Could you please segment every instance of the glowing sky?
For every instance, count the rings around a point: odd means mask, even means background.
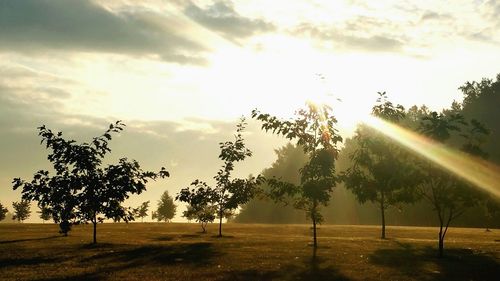
[[[84,141],[101,131],[107,123],[121,118],[129,126],[122,137],[112,144],[115,159],[124,156],[135,158],[150,170],[164,164],[173,176],[132,201],[132,206],[148,199],[155,202],[165,188],[174,193],[195,178],[209,179],[217,170],[217,143],[231,137],[232,125],[241,114],[248,115],[253,108],[287,117],[308,99],[332,102],[344,133],[348,134],[362,115],[368,114],[378,91],[386,91],[395,102],[407,106],[424,103],[433,109],[440,109],[461,98],[458,87],[467,81],[496,76],[500,62],[500,2],[494,0],[406,1],[373,1],[349,0],[341,1],[271,0],[199,1],[168,0],[162,1],[86,1],[44,0],[20,1],[0,1],[0,118],[0,202],[10,207],[10,202],[18,199],[20,193],[9,190],[11,178],[19,176],[28,177],[37,169],[47,165],[42,147],[38,145],[35,128],[41,124],[66,132],[72,137]],[[240,174],[257,173],[274,160],[273,149],[284,141],[261,133],[253,120],[249,127],[248,146],[254,150],[254,157],[240,168]]]

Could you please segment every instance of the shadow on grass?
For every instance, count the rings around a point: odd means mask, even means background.
[[[56,276],[45,279],[36,279],[40,281],[49,280],[105,280],[109,274],[125,270],[152,266],[152,265],[165,267],[171,265],[192,265],[200,267],[212,265],[212,258],[219,255],[213,248],[211,243],[181,243],[173,245],[150,245],[139,247],[130,246],[126,245],[100,244],[85,249],[91,251],[91,255],[79,260],[79,264],[84,267],[95,268],[95,271],[87,272],[74,275],[70,275],[58,277]],[[94,264],[99,264],[100,266],[96,268]],[[36,261],[31,264],[38,264]]]
[[[171,235],[164,235],[166,236],[162,236],[151,239],[151,240],[156,241],[171,241],[175,240],[175,236]]]
[[[98,281],[103,280],[103,277],[98,274],[100,273],[85,273],[80,275],[72,276],[58,277],[54,278],[40,279],[35,279],[38,281]]]
[[[210,264],[212,258],[219,255],[213,248],[211,243],[179,243],[181,244],[169,245],[151,245],[128,249],[117,249],[109,251],[105,251],[81,260],[83,262],[88,262],[104,264],[117,264],[121,265],[122,269],[132,267],[155,264],[158,265],[165,265],[179,263],[187,264],[204,265]]]
[[[271,270],[253,269],[238,271],[232,271],[227,274],[226,275],[223,280],[334,280],[345,281],[349,280],[346,276],[342,275],[333,265],[322,265],[324,261],[329,259],[325,259],[318,257],[312,258],[301,264],[284,265],[284,266],[277,270]]]
[[[399,245],[399,249],[381,249],[377,250],[369,257],[369,261],[376,265],[395,268],[409,276],[413,276],[419,279],[434,280],[497,280],[500,275],[500,262],[493,256],[486,254],[475,253],[469,249],[459,249],[455,248],[449,249],[445,249],[445,257],[441,258],[437,258],[437,249],[430,247],[414,247],[410,244],[395,242]]]
[[[37,241],[52,239],[59,238],[63,237],[64,236],[55,235],[53,236],[46,237],[40,238],[32,238],[20,239],[12,240],[0,241],[0,244],[5,244],[18,243],[22,242]]]
[[[31,257],[29,258],[0,258],[0,269],[8,267],[27,266],[37,265],[51,263],[57,262],[61,259],[56,258],[36,257]]]
[[[165,235],[153,238],[151,238],[151,240],[156,241],[172,241],[179,240],[183,238],[198,238],[203,237],[201,236],[205,234],[200,232],[197,234],[190,234],[172,235]]]

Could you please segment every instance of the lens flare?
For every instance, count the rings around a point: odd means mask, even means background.
[[[469,155],[463,152],[448,147],[416,133],[386,121],[372,116],[364,121],[364,123],[386,135],[406,147],[421,155],[474,185],[500,198],[500,167],[483,159]]]

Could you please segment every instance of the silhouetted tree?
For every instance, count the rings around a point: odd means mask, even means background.
[[[43,207],[39,209],[41,210],[36,212],[38,213],[40,218],[41,218],[43,222],[50,220],[52,217],[52,211],[47,207]]]
[[[173,199],[168,193],[168,191],[165,191],[162,195],[158,203],[157,211],[153,214],[153,219],[157,219],[159,221],[163,221],[167,222],[171,220],[175,215],[177,206],[175,204]]]
[[[0,221],[4,220],[6,216],[6,214],[8,211],[7,207],[6,209],[0,202]]]
[[[181,190],[176,198],[182,202],[186,202],[192,205],[215,205],[217,208],[217,215],[219,219],[219,232],[218,236],[222,238],[222,220],[229,212],[248,202],[257,192],[257,187],[263,180],[261,176],[255,177],[252,176],[247,179],[231,178],[231,173],[233,172],[235,163],[239,162],[252,155],[251,151],[245,147],[244,141],[242,134],[246,126],[245,119],[241,118],[239,123],[238,123],[234,142],[228,141],[219,144],[221,151],[219,157],[224,163],[215,176],[216,186],[212,188],[204,182],[196,180],[192,183],[193,189],[187,187]],[[198,201],[203,202],[205,199],[207,203],[198,203]]]
[[[183,212],[183,216],[187,219],[190,220],[194,220],[199,223],[200,223],[203,233],[206,233],[206,227],[208,223],[212,223],[215,220],[217,211],[217,206],[213,205],[207,205],[195,207],[191,206],[188,206],[186,211]]]
[[[418,178],[422,181],[418,185],[418,190],[421,196],[431,203],[438,217],[439,223],[438,245],[439,249],[439,257],[442,257],[444,252],[444,240],[449,226],[452,221],[461,215],[469,208],[480,203],[483,196],[474,188],[468,183],[445,170],[436,164],[426,160],[422,160],[420,169],[422,174]],[[436,112],[431,112],[428,116],[424,117],[420,126],[420,131],[428,137],[439,143],[444,144],[449,140],[453,133],[462,133],[461,136],[465,139],[461,149],[466,153],[484,157],[485,153],[481,150],[480,145],[485,136],[488,132],[479,122],[475,121],[467,123],[460,114],[439,114]],[[467,125],[468,130],[464,132],[462,128]]]
[[[148,214],[149,205],[150,201],[145,201],[136,209],[134,209],[134,216],[138,218],[141,218],[141,222],[143,222],[144,216],[145,218]]]
[[[307,216],[311,219],[313,226],[313,240],[314,249],[317,249],[317,224],[322,222],[323,218],[320,209],[321,205],[326,206],[330,199],[332,190],[338,180],[335,175],[335,164],[339,151],[337,143],[342,142],[342,138],[335,127],[337,120],[331,113],[331,108],[326,105],[317,105],[309,103],[306,109],[301,109],[296,112],[297,117],[293,120],[282,120],[268,114],[261,114],[256,110],[252,110],[252,117],[263,122],[262,129],[284,136],[290,140],[296,140],[297,144],[301,146],[309,158],[308,162],[300,171],[301,176],[299,185],[272,178],[267,181],[271,188],[269,196],[277,201],[287,203],[292,199],[294,207],[305,211]]]
[[[13,205],[13,214],[12,218],[13,220],[17,220],[18,222],[22,222],[27,219],[28,219],[31,213],[30,212],[30,201],[26,200],[22,200],[17,202],[13,202],[12,207]]]
[[[359,145],[356,151],[350,155],[352,161],[352,165],[343,175],[345,186],[353,192],[360,203],[364,203],[370,201],[378,204],[380,209],[381,217],[381,238],[386,239],[386,229],[385,210],[392,206],[396,206],[401,203],[408,203],[415,200],[415,196],[410,188],[412,176],[408,174],[410,169],[404,167],[408,165],[407,151],[388,137],[372,128],[363,124],[358,126],[354,139]],[[393,105],[387,98],[385,92],[379,94],[376,105],[372,108],[372,115],[394,124],[398,124],[400,120],[405,117],[405,111],[402,105]]]
[[[38,171],[30,183],[19,178],[14,179],[13,183],[14,189],[22,187],[23,199],[38,201],[39,207],[49,207],[52,211],[52,215],[55,221],[60,223],[62,233],[66,234],[71,225],[70,221],[85,223],[90,221],[93,225],[93,243],[97,242],[96,236],[97,224],[105,219],[122,219],[126,222],[133,219],[132,212],[119,205],[132,194],[138,194],[145,190],[149,179],[163,178],[169,176],[168,172],[163,168],[157,173],[142,170],[138,162],[134,160],[130,161],[122,157],[117,164],[108,165],[105,169],[101,167],[104,156],[111,151],[108,144],[114,134],[123,130],[124,125],[120,120],[113,124],[100,136],[96,137],[89,143],[78,144],[73,140],[65,140],[61,132],[55,133],[43,126],[39,127],[39,133],[46,148],[51,150],[48,157],[56,173],[54,176],[50,176],[48,171]]]

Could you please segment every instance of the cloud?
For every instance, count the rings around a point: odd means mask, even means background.
[[[303,24],[293,30],[292,33],[297,36],[307,36],[319,40],[324,43],[331,44],[336,47],[345,50],[361,50],[373,52],[395,52],[402,51],[402,49],[406,43],[404,37],[392,35],[385,32],[378,33],[374,32],[368,32],[364,31],[360,32],[357,30],[364,30],[359,26],[363,26],[363,24],[359,22],[355,24],[348,24],[344,28],[339,27],[320,25]]]
[[[209,29],[214,31],[231,40],[243,39],[254,35],[258,33],[273,31],[276,27],[269,22],[259,19],[252,19],[244,17],[237,13],[232,3],[227,1],[217,1],[203,9],[196,5],[191,3],[184,8],[184,13],[193,20]]]
[[[447,21],[454,20],[454,17],[448,14],[443,14],[432,11],[427,11],[423,13],[420,19],[421,22],[428,21],[436,20],[437,21]]]
[[[34,54],[43,54],[49,51],[84,52],[101,52],[146,57],[184,64],[204,64],[203,54],[207,51],[205,47],[179,32],[181,28],[174,17],[143,9],[126,9],[114,11],[109,10],[91,1],[81,0],[28,0],[24,1],[0,1],[0,51],[19,52]]]

